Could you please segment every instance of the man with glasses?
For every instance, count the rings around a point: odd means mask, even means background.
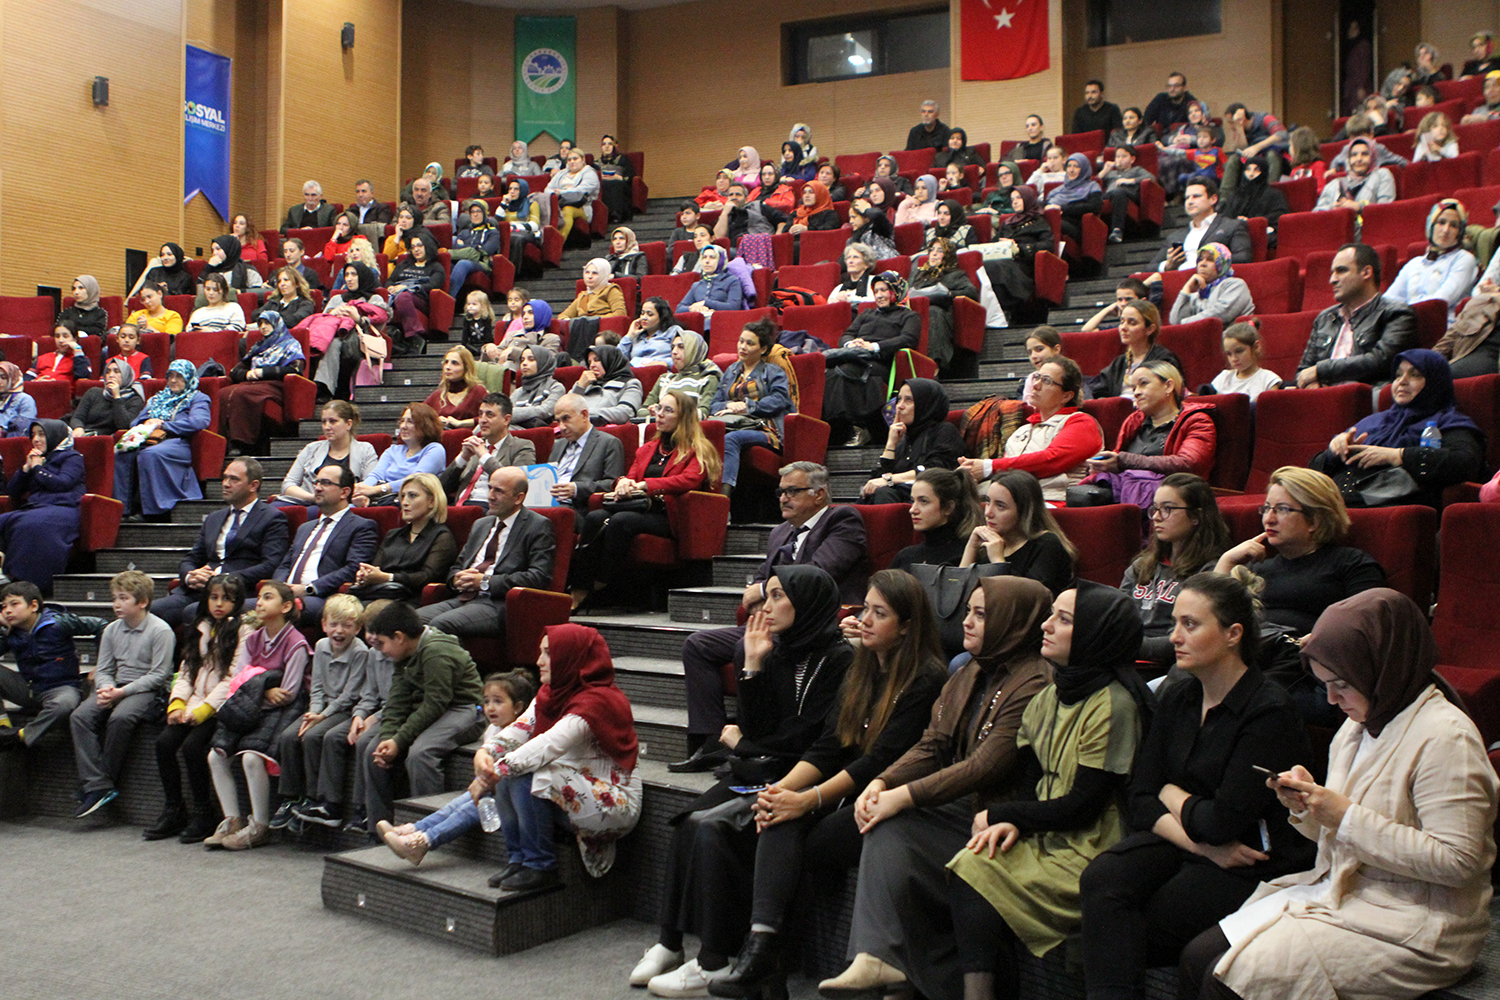
[[[378,533],[373,520],[350,513],[350,503],[355,485],[354,474],[347,468],[331,464],[318,469],[313,490],[317,515],[302,525],[273,578],[286,583],[303,603],[301,617],[308,621],[320,621],[325,598],[338,592],[343,583],[352,583],[360,563],[373,563],[378,543]],[[247,599],[247,609],[254,606],[254,597]]]
[[[747,583],[741,604],[749,614],[766,598],[765,585],[778,565],[789,564],[818,566],[839,582],[842,603],[859,605],[864,601],[868,578],[867,543],[863,518],[853,506],[831,506],[827,468],[812,462],[795,462],[781,468],[777,494],[784,520],[770,534],[766,557]],[[688,705],[690,757],[667,766],[675,773],[710,771],[724,758],[718,738],[726,723],[722,669],[727,662],[743,663],[743,626],[695,632],[682,646]]]

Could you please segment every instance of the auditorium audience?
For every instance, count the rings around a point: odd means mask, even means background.
[[[858,242],[852,242],[845,247],[842,257],[846,277],[832,291],[828,297],[828,303],[848,302],[855,308],[860,302],[875,301],[869,286],[877,273],[874,269],[877,262],[877,255],[869,246]]]
[[[255,450],[262,438],[265,426],[265,408],[273,403],[284,408],[284,380],[289,376],[303,374],[306,361],[301,345],[284,323],[283,317],[275,312],[264,312],[258,323],[260,338],[229,373],[230,385],[223,387],[219,392],[220,427],[228,441],[231,455]]]
[[[311,298],[311,291],[307,279],[295,268],[288,266],[277,269],[272,276],[272,284],[274,291],[253,317],[257,321],[269,312],[278,314],[287,329],[294,328],[315,313],[315,305]],[[154,330],[159,328],[147,319],[146,323]],[[160,332],[180,332],[168,329]],[[143,289],[143,300],[146,293]]]
[[[1129,380],[1136,408],[1121,424],[1114,451],[1104,451],[1088,460],[1090,476],[1083,481],[1109,485],[1117,502],[1147,506],[1140,501],[1151,494],[1164,475],[1188,471],[1205,479],[1213,468],[1217,445],[1217,432],[1213,416],[1214,404],[1185,400],[1186,390],[1181,373],[1171,364],[1159,361],[1146,361],[1131,372]]]
[[[450,296],[457,299],[470,276],[475,273],[491,274],[493,270],[491,259],[501,251],[501,232],[490,217],[488,205],[482,200],[476,198],[468,201],[464,209],[464,218],[454,234],[450,254],[452,265],[447,287]]]
[[[458,346],[450,349],[444,354],[440,384],[423,402],[437,413],[441,426],[446,429],[473,427],[478,414],[480,404],[489,391],[477,377],[475,359],[466,347]]]
[[[1193,270],[1196,266],[1198,249],[1212,243],[1219,243],[1230,248],[1233,263],[1249,263],[1252,259],[1253,253],[1247,224],[1234,217],[1218,212],[1219,192],[1217,183],[1212,179],[1194,177],[1185,184],[1183,206],[1189,221],[1187,228],[1173,233],[1165,241],[1162,255],[1154,266],[1157,271],[1174,270]]]
[[[183,330],[183,317],[175,311],[166,309],[163,303],[163,286],[149,283],[142,286],[140,293],[141,308],[130,313],[125,322],[137,328],[146,328],[154,332],[166,333],[174,336]]]
[[[167,295],[193,295],[196,289],[194,278],[185,267],[186,255],[180,245],[168,242],[161,245],[158,256],[148,263],[147,269],[131,292],[132,296],[147,285],[160,285]]]
[[[89,388],[79,400],[68,419],[74,438],[90,435],[112,435],[129,427],[145,404],[141,386],[137,383],[134,371],[126,360],[116,357],[106,363],[103,375],[103,384]]]
[[[1313,211],[1323,211],[1335,208],[1348,208],[1360,213],[1365,205],[1393,202],[1396,197],[1396,188],[1393,176],[1388,169],[1375,163],[1373,141],[1365,137],[1357,137],[1350,141],[1344,152],[1347,159],[1347,172],[1342,176],[1329,179],[1325,184]]]
[[[1032,299],[1035,293],[1034,274],[1036,254],[1045,251],[1053,251],[1055,246],[1053,231],[1036,193],[1031,187],[1023,185],[1012,189],[1008,202],[1011,211],[998,217],[994,240],[1003,256],[985,261],[984,268],[1002,308],[1008,313]]]
[[[952,241],[940,237],[929,246],[925,262],[913,262],[909,280],[911,284],[908,296],[928,299],[928,344],[926,353],[939,367],[940,372],[947,372],[955,357],[956,322],[954,318],[954,299],[966,298],[973,302],[979,302],[981,292],[958,260],[958,249]]]
[[[320,184],[314,180],[309,180],[302,187],[303,200],[301,204],[290,206],[281,229],[284,234],[293,229],[312,228],[323,228],[331,226],[335,212],[333,206],[323,199]],[[181,257],[180,253],[175,256]]]
[[[575,149],[568,151],[564,168],[553,174],[545,189],[545,193],[558,195],[561,218],[552,220],[566,243],[575,225],[582,221],[586,232],[588,223],[592,220],[593,202],[598,198],[600,191],[599,175],[592,169],[587,167],[582,153]]]
[[[742,453],[747,448],[759,445],[780,453],[784,431],[784,417],[795,410],[791,385],[786,372],[769,354],[776,345],[777,331],[774,319],[760,319],[745,325],[737,341],[736,359],[723,374],[708,410],[713,418],[723,421],[726,427],[722,481],[723,492],[731,496],[737,483]]]
[[[246,319],[243,311],[223,274],[212,273],[205,276],[202,291],[205,304],[194,309],[188,321],[188,329],[194,331],[234,330],[243,334],[246,329]]]
[[[81,454],[73,448],[73,439],[67,424],[56,419],[34,419],[30,425],[30,447],[20,468],[11,473],[7,489],[11,508],[0,516],[0,551],[3,555],[6,574],[11,580],[27,581],[50,595],[54,575],[65,571],[72,546],[80,534],[80,503],[85,491],[85,463]]]
[[[1262,391],[1282,388],[1283,380],[1277,373],[1261,367],[1263,341],[1256,327],[1252,322],[1238,322],[1226,328],[1223,339],[1223,351],[1227,366],[1211,383],[1210,388],[1215,393],[1237,393],[1249,396],[1252,404]]]
[[[349,469],[357,480],[362,480],[373,468],[377,460],[376,450],[370,443],[356,440],[354,436],[361,419],[358,406],[343,400],[333,400],[321,409],[322,438],[305,445],[298,454],[283,481],[278,499],[305,504],[314,503],[313,489],[318,469],[330,464]]]
[[[830,444],[860,447],[871,442],[876,428],[885,429],[881,411],[889,396],[889,372],[898,351],[917,348],[920,330],[919,315],[905,305],[907,284],[903,277],[888,270],[873,277],[869,284],[877,305],[857,312],[839,342],[840,351],[827,353],[828,369],[822,417],[831,424]]]

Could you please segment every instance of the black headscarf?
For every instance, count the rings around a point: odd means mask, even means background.
[[[341,294],[345,301],[367,299],[374,295],[380,284],[380,279],[375,269],[359,261],[348,261],[345,266],[355,268],[358,278],[358,285],[351,289],[347,285]]]
[[[922,378],[915,378],[907,380],[906,385],[911,391],[914,403],[914,416],[896,450],[895,460],[896,468],[904,471],[910,466],[911,456],[922,456],[931,451],[929,439],[941,431],[941,427],[945,425],[950,405],[946,391],[941,384],[934,380]]]
[[[598,358],[605,372],[598,378],[601,385],[616,382],[623,383],[634,375],[629,360],[619,348],[612,345],[597,345],[589,348],[589,352]]]
[[[64,422],[60,420],[43,418],[33,421],[31,428],[32,433],[39,427],[43,430],[46,443],[44,458],[50,458],[55,451],[66,442],[71,447],[72,436],[70,427]]]
[[[1126,593],[1117,588],[1082,580],[1076,582],[1076,599],[1071,650],[1066,664],[1053,663],[1053,678],[1061,703],[1070,705],[1082,701],[1117,680],[1132,694],[1140,707],[1143,728],[1149,719],[1154,697],[1141,678],[1135,666],[1142,639],[1143,630],[1139,612]]]
[[[837,623],[840,601],[838,585],[826,571],[815,566],[784,564],[776,567],[775,574],[796,614],[792,626],[775,636],[775,650],[785,660],[796,662],[815,650],[828,647],[843,639]]]
[[[159,265],[163,271],[172,276],[176,276],[184,271],[185,254],[181,246],[175,243],[169,242],[162,244],[173,252],[176,263],[168,268],[165,264]]]
[[[1266,214],[1267,208],[1260,203],[1269,195],[1269,161],[1263,155],[1245,159],[1244,165],[1256,165],[1259,169],[1259,175],[1253,179],[1249,179],[1242,172],[1238,185],[1234,191],[1232,199],[1226,207],[1225,214],[1231,217],[1241,217],[1252,218]]]
[[[205,266],[203,274],[209,273],[232,272],[241,261],[241,246],[239,240],[231,235],[223,235],[213,239],[212,244],[218,246],[224,251],[225,257],[224,261],[217,265],[209,264]]]
[[[952,238],[960,228],[967,225],[967,216],[963,205],[954,199],[944,199],[939,202],[939,206],[946,206],[950,213],[950,224],[946,228],[934,222],[931,228],[931,234],[935,237]]]
[[[552,378],[557,366],[556,354],[552,351],[540,345],[528,345],[524,350],[531,351],[536,362],[536,372],[529,376],[522,376],[522,386],[529,390]]]

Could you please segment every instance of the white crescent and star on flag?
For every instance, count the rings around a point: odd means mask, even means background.
[[[1002,7],[999,14],[993,15],[996,23],[996,30],[1003,28],[1010,27],[1015,14],[1011,13],[1006,8]],[[981,0],[987,9],[993,9],[990,4],[990,0]]]

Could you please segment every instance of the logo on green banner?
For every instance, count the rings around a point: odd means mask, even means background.
[[[515,23],[515,60],[517,76],[515,91],[516,137],[529,143],[544,131],[558,139],[573,138],[575,126],[576,76],[573,71],[576,25],[574,17],[517,17]]]

